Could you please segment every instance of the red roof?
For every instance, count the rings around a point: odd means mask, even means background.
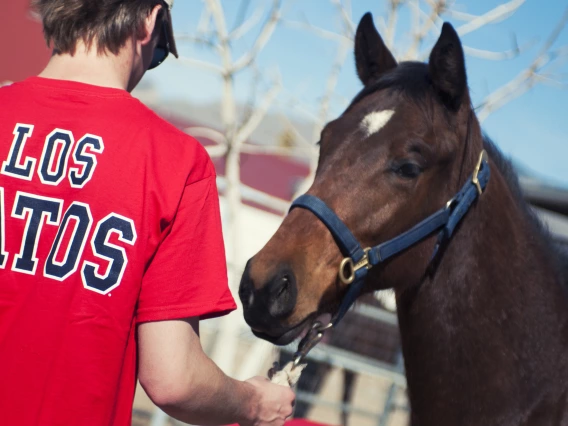
[[[41,23],[32,17],[29,0],[11,0],[3,4],[0,16],[0,51],[2,55],[0,70],[0,83],[7,81],[18,81],[39,73],[46,65],[51,53],[47,47],[43,37]]]
[[[267,154],[241,154],[241,180],[244,184],[279,198],[290,201],[297,188],[298,183],[309,174],[309,168],[307,165],[286,157]],[[225,163],[223,158],[215,158],[214,162],[218,176],[224,176],[225,172]]]

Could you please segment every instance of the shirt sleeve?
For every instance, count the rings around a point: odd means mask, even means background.
[[[167,320],[192,317],[208,318],[224,315],[237,308],[228,287],[226,263],[221,224],[218,194],[214,175],[186,186],[170,231],[160,245],[143,278],[137,311],[137,322]]]

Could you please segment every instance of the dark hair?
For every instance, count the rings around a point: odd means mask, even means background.
[[[160,0],[33,0],[33,5],[42,18],[44,36],[48,45],[53,47],[55,52],[74,54],[77,42],[82,41],[89,47],[96,43],[97,50],[101,53],[107,51],[117,54],[120,49],[133,34],[139,37],[144,37],[144,20],[150,13],[154,7],[163,2]]]

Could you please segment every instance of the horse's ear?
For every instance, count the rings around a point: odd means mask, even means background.
[[[453,111],[457,111],[462,104],[467,90],[467,81],[463,49],[458,35],[452,25],[447,22],[443,24],[441,34],[432,51],[429,58],[429,72],[432,83],[444,104]]]
[[[358,26],[355,37],[355,57],[357,72],[362,83],[366,86],[388,71],[396,67],[397,63],[374,26],[373,18],[371,13],[366,13],[362,18]]]

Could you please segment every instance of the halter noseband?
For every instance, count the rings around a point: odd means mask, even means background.
[[[473,203],[483,192],[489,180],[490,172],[487,153],[484,149],[480,155],[474,171],[469,179],[462,188],[444,207],[428,217],[407,231],[391,239],[376,246],[363,249],[359,242],[336,214],[318,197],[307,194],[300,196],[292,203],[290,210],[300,207],[310,211],[328,228],[345,258],[341,262],[339,268],[339,278],[344,284],[351,285],[342,301],[338,311],[327,326],[316,322],[300,344],[296,360],[304,357],[314,345],[315,340],[319,341],[323,335],[323,331],[337,325],[354,302],[362,290],[364,283],[364,279],[371,268],[382,263],[421,241],[436,231],[439,231],[438,238],[432,257],[435,257],[442,243],[451,238],[456,227],[463,218]]]

